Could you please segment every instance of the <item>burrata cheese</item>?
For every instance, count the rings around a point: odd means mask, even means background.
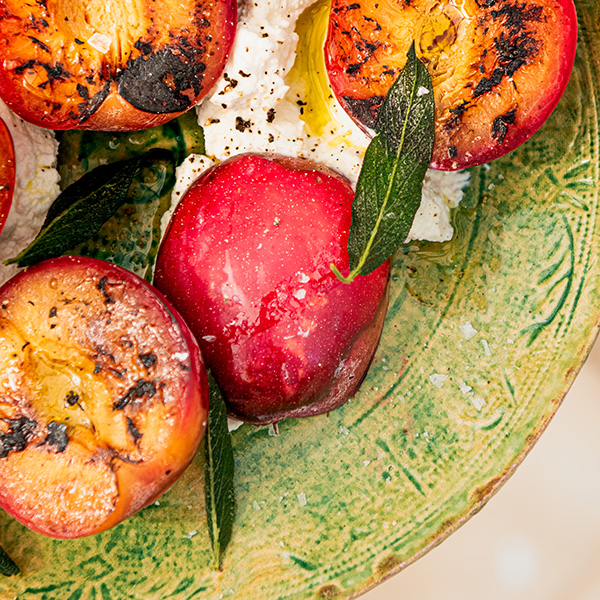
[[[14,275],[18,270],[15,265],[4,266],[4,261],[17,255],[34,239],[41,227],[49,207],[59,193],[59,175],[56,169],[56,160],[58,145],[53,132],[25,122],[17,116],[0,100],[0,116],[5,123],[11,135],[15,152],[16,178],[12,204],[4,227],[0,236],[0,285]]]

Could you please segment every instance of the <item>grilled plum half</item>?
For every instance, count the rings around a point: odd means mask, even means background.
[[[432,162],[434,168],[452,170],[478,165],[508,153],[533,135],[550,115],[563,93],[573,66],[577,34],[576,14],[572,0],[416,0],[410,2],[391,0],[332,0],[329,25],[325,46],[325,59],[330,82],[337,99],[357,123],[367,129],[373,127],[382,100],[405,63],[408,49],[414,40],[417,55],[425,64],[432,78],[436,105],[435,143]]]
[[[17,0],[3,0],[0,4],[0,96],[22,118],[37,125],[53,129],[136,130],[160,125],[189,109],[202,99],[222,72],[233,41],[237,20],[236,0],[190,0],[154,2],[150,0],[135,0],[125,3],[115,0],[24,2]]]
[[[131,272],[93,258],[63,257],[46,261],[19,273],[0,288],[0,506],[32,530],[57,538],[75,538],[100,532],[122,521],[157,498],[177,479],[192,459],[203,436],[208,406],[207,377],[196,342],[184,322],[156,290]]]

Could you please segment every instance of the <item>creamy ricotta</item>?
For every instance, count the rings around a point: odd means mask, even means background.
[[[12,203],[5,226],[0,235],[0,285],[16,273],[17,267],[13,265],[7,266],[1,264],[6,260],[15,256],[31,242],[41,227],[49,207],[59,193],[59,177],[56,167],[56,158],[58,146],[53,132],[25,122],[17,116],[0,100],[0,114],[11,134],[15,151],[16,177],[15,188]]]

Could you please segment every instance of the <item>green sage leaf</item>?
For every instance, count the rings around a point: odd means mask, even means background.
[[[52,204],[40,231],[32,243],[16,257],[9,260],[4,264],[16,263],[20,267],[29,266],[46,259],[59,256],[94,235],[102,226],[126,202],[148,202],[164,193],[165,186],[172,186],[174,182],[174,159],[171,152],[161,149],[155,149],[141,156],[127,160],[98,166],[65,189]],[[153,174],[153,182],[149,182],[141,175],[145,170]],[[166,171],[156,165],[161,161],[171,166]]]
[[[221,392],[212,375],[209,373],[210,400],[207,432],[205,440],[205,495],[208,526],[213,552],[215,567],[220,568],[223,554],[231,538],[236,509],[234,490],[234,459],[230,433],[228,429],[225,403]]]
[[[414,41],[408,53],[406,64],[386,96],[379,112],[375,126],[376,134],[367,149],[356,189],[348,246],[351,276],[370,273],[391,257],[406,240],[421,200],[422,182],[431,161],[434,138],[434,99],[431,79],[424,65],[416,58]]]
[[[20,572],[19,568],[3,549],[0,546],[0,574],[7,576],[11,576],[18,575]]]

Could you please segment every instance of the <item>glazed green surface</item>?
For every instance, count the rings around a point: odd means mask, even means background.
[[[455,213],[456,238],[445,244],[414,244],[395,261],[390,309],[381,345],[368,376],[356,397],[329,415],[280,423],[278,436],[268,429],[245,425],[233,433],[238,510],[232,540],[220,572],[213,571],[204,514],[201,453],[187,472],[161,500],[118,527],[97,536],[75,541],[54,541],[32,533],[3,513],[0,517],[0,542],[23,571],[21,576],[0,580],[0,598],[21,600],[202,599],[270,600],[341,599],[357,595],[422,555],[480,509],[526,455],[551,418],[585,358],[596,335],[600,309],[598,195],[598,96],[600,37],[596,0],[578,1],[580,36],[575,70],[564,99],[540,132],[514,154],[472,171],[464,205]]]

